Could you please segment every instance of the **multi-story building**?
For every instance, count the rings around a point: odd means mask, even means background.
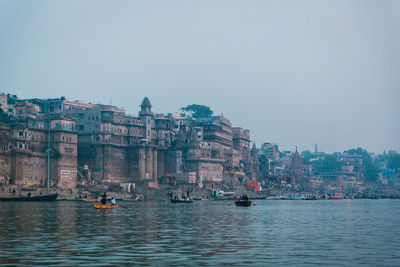
[[[18,184],[26,186],[44,186],[48,185],[63,187],[76,187],[77,159],[77,135],[75,131],[75,122],[65,118],[60,115],[50,117],[43,114],[41,105],[25,100],[15,100],[14,107],[15,120],[10,124],[3,125],[0,138],[2,149],[2,153],[0,153],[0,161],[9,163],[9,165],[0,166],[4,183],[14,184]],[[49,132],[49,121],[51,128]],[[49,150],[50,152],[50,162],[49,159]]]
[[[221,182],[224,174],[233,172],[244,173],[253,178],[257,177],[259,169],[257,148],[250,149],[250,131],[238,127],[232,128],[230,121],[222,116],[216,116],[206,119],[196,119],[189,117],[181,117],[170,114],[154,114],[149,99],[144,97],[138,116],[126,115],[123,109],[109,105],[87,104],[77,101],[68,101],[64,97],[52,99],[33,99],[21,100],[4,96],[0,101],[3,107],[7,102],[7,109],[11,108],[10,116],[14,118],[12,123],[0,125],[0,141],[2,149],[0,153],[0,182],[20,184],[28,186],[46,186],[73,187],[79,184],[101,183],[108,182],[127,183],[148,182],[154,185],[164,173],[187,174],[191,182]],[[85,170],[91,176],[82,174],[77,170]]]
[[[160,114],[154,114],[151,110],[152,106],[147,96],[142,102],[138,117],[129,116],[125,114],[123,110],[112,106],[100,105],[83,106],[72,109],[72,107],[63,112],[78,119],[79,149],[78,161],[80,166],[87,165],[91,170],[93,181],[98,183],[109,182],[137,182],[146,180],[152,182],[157,182],[157,178],[164,174],[164,155],[166,150],[171,144],[173,136],[173,121],[171,117]]]

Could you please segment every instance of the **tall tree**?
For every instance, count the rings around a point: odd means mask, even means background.
[[[189,112],[192,117],[197,119],[202,118],[209,118],[213,115],[213,111],[207,106],[195,104],[194,104],[183,107],[180,110],[184,112]]]
[[[372,158],[366,150],[361,148],[356,148],[358,149],[351,149],[347,151],[348,154],[353,155],[358,155],[362,156],[363,165],[364,169],[364,173],[365,177],[368,182],[376,182],[378,177],[378,168],[376,164],[373,160]]]
[[[388,156],[388,168],[395,169],[400,169],[400,154],[399,154],[395,152],[390,152]]]
[[[316,169],[320,172],[331,172],[340,170],[340,167],[341,165],[336,155],[332,154],[333,155],[326,155],[321,159],[319,161],[315,162],[316,166]]]

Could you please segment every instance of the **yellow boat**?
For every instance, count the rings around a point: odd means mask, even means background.
[[[93,203],[94,208],[97,209],[114,209],[119,207],[119,205],[113,205],[103,204],[97,203]]]
[[[97,199],[92,199],[82,198],[82,201],[89,202],[95,202],[100,200]]]

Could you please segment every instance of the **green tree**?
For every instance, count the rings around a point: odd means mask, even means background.
[[[202,118],[209,118],[213,115],[213,111],[207,106],[195,104],[193,104],[185,107],[183,107],[180,109],[181,111],[190,113],[192,117],[197,119]]]
[[[312,156],[312,152],[308,150],[303,151],[301,152],[301,156],[303,164],[310,164],[310,160]]]
[[[356,148],[358,149],[351,149],[347,151],[348,154],[353,155],[358,155],[362,156],[363,165],[365,178],[366,178],[366,181],[371,182],[376,182],[378,177],[378,168],[376,164],[373,160],[369,153],[364,149],[360,148]]]
[[[400,169],[400,154],[399,154],[395,152],[390,152],[388,156],[388,168],[395,169]]]
[[[338,160],[336,155],[332,154],[333,155],[326,155],[316,163],[317,165],[316,167],[319,172],[331,172],[340,170],[341,164]]]

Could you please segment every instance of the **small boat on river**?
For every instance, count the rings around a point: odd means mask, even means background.
[[[239,199],[241,200],[236,200],[235,203],[236,206],[248,207],[251,206],[252,202],[251,200],[247,200]]]
[[[344,197],[343,193],[332,193],[334,194],[329,194],[328,197],[329,200],[340,200],[344,198]]]
[[[33,201],[31,202],[40,201],[54,201],[57,199],[58,195],[56,192],[55,194],[45,195],[32,196],[18,197],[2,197],[1,196],[0,201]]]
[[[318,198],[317,197],[313,195],[314,196],[308,196],[303,199],[305,200],[318,200]]]
[[[189,199],[170,199],[171,203],[193,203],[193,200]]]
[[[112,205],[97,203],[93,203],[94,208],[97,209],[114,209],[119,207],[119,205],[115,205],[114,203],[114,205],[110,204]]]
[[[95,202],[100,200],[98,199],[92,199],[82,198],[82,201],[87,202]]]

